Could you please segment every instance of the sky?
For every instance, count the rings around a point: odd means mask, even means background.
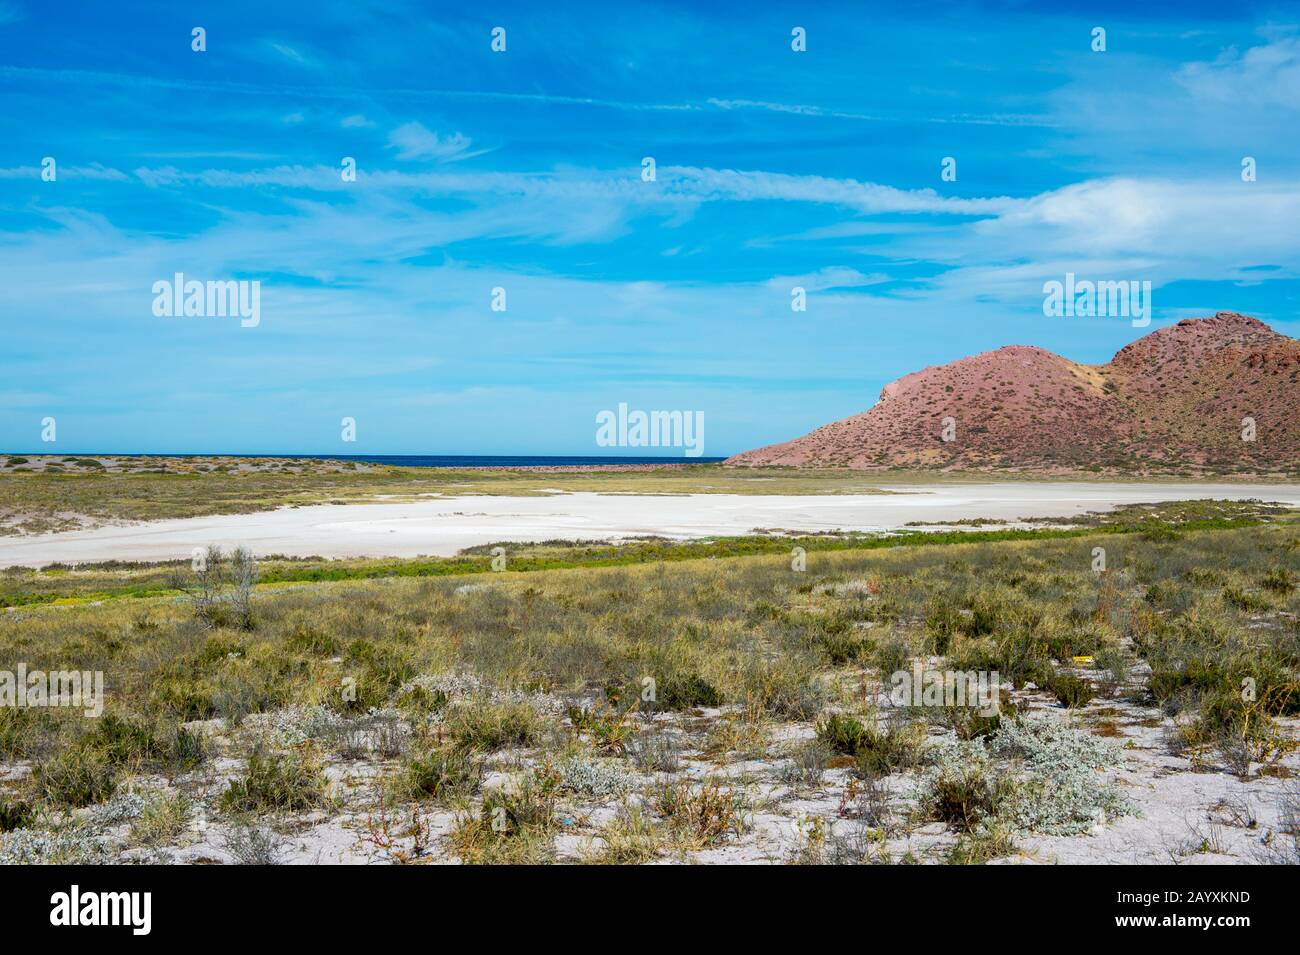
[[[1300,12],[1285,5],[1109,2],[868,4],[471,4],[314,0],[310,3],[0,2],[0,450],[34,452],[681,454],[678,450],[596,446],[598,414],[618,407],[702,414],[707,457],[781,441],[871,407],[885,384],[911,371],[1013,343],[1042,346],[1080,362],[1103,363],[1128,342],[1177,320],[1231,310],[1254,315],[1284,334],[1300,335]],[[1045,316],[1044,282],[1079,279],[1151,282],[1152,324],[1136,329],[1127,317]],[[258,282],[257,325],[226,315],[157,315],[155,283],[185,280]],[[806,310],[792,309],[794,287],[805,289]]]

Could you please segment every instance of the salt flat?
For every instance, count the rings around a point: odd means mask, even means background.
[[[1197,499],[1260,499],[1300,506],[1300,485],[1169,483],[1006,482],[985,484],[880,485],[893,493],[881,495],[608,495],[584,492],[535,497],[468,496],[434,498],[413,502],[307,506],[248,514],[166,520],[34,536],[0,538],[0,567],[120,560],[157,561],[189,557],[194,547],[246,545],[258,556],[382,557],[449,556],[466,547],[500,541],[540,541],[550,539],[610,539],[646,535],[682,538],[745,534],[759,527],[803,531],[846,530],[869,531],[895,530],[913,521],[942,522],[973,518],[1009,520],[1073,516],[1122,504]]]

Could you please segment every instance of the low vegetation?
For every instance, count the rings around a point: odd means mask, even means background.
[[[670,560],[455,576],[405,575],[267,583],[282,563],[240,569],[222,554],[210,579],[173,567],[176,594],[58,604],[82,585],[74,572],[42,580],[56,600],[24,604],[0,616],[0,659],[39,669],[102,670],[107,686],[104,716],[89,719],[72,709],[0,709],[0,861],[94,860],[284,861],[312,838],[347,860],[505,862],[773,859],[802,862],[989,862],[1050,840],[1080,840],[1142,810],[1133,800],[1148,788],[1118,782],[1144,759],[1178,760],[1182,770],[1250,780],[1257,798],[1285,782],[1294,767],[1300,699],[1300,590],[1295,584],[1300,528],[1285,515],[1188,504],[1134,512],[1092,527],[985,535],[809,549],[806,572],[792,570],[787,546],[733,556],[690,551]],[[1000,675],[998,711],[890,700],[891,677],[914,669]],[[153,587],[155,568],[120,570],[122,586]]]

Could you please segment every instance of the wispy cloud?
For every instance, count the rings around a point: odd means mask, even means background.
[[[1290,109],[1300,109],[1300,37],[1290,36],[1241,51],[1230,46],[1212,61],[1188,63],[1176,72],[1176,80],[1197,98],[1236,107],[1268,103]]]
[[[470,154],[471,139],[458,132],[442,136],[418,122],[409,122],[391,131],[389,135],[389,146],[397,150],[398,160],[431,160],[444,162],[465,158]]]
[[[922,122],[926,124],[1053,127],[1060,124],[1049,115],[1004,113],[984,115],[976,114],[947,114],[918,117],[911,114],[895,113],[891,115],[878,112],[869,113],[845,110],[815,105],[735,99],[708,98],[707,105],[722,110],[738,110],[763,111],[803,116],[876,123]]]

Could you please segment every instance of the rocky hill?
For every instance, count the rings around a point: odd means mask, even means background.
[[[1156,331],[1120,350],[1109,363],[1097,366],[1079,364],[1037,347],[1009,346],[910,374],[886,386],[871,410],[818,428],[804,437],[736,455],[728,463],[742,465],[844,466],[860,468],[998,469],[1067,472],[1084,470],[1117,473],[1300,473],[1300,341],[1277,333],[1255,318],[1223,311],[1210,318],[1184,320]]]

